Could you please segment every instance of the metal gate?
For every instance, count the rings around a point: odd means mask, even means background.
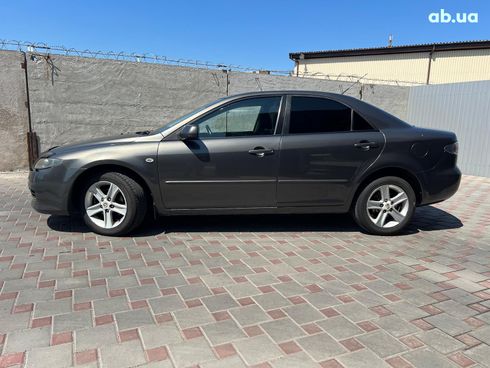
[[[490,81],[420,86],[410,88],[407,119],[409,123],[422,127],[453,131],[457,134],[459,145],[458,165],[464,174],[490,177]]]

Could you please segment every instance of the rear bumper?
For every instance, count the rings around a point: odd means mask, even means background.
[[[420,205],[426,205],[443,201],[454,195],[457,191],[460,185],[461,177],[461,173],[457,166],[443,169],[437,167],[433,169],[419,174],[419,178],[422,183],[422,200]]]
[[[56,167],[56,168],[47,169],[38,171],[34,170],[29,173],[28,184],[32,196],[31,205],[33,209],[40,213],[46,214],[65,215],[69,215],[69,210],[67,202],[68,194],[68,190],[67,185],[60,180],[60,175],[64,169]]]

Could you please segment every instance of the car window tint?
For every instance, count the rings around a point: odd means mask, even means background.
[[[358,131],[360,131],[373,130],[372,126],[361,116],[356,112],[354,110],[353,115],[353,130]]]
[[[214,137],[247,136],[260,135],[270,135],[274,134],[276,124],[278,115],[281,97],[267,97],[242,100],[223,107],[215,111],[196,122],[199,127],[199,138]]]
[[[351,123],[351,109],[343,104],[325,98],[303,97],[292,97],[289,128],[289,133],[293,134],[306,133],[316,133],[333,132],[350,131]]]

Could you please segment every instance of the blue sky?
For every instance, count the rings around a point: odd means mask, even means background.
[[[288,57],[288,52],[316,50],[384,46],[390,33],[394,35],[394,45],[490,38],[490,0],[394,0],[288,1],[249,0],[245,1],[149,1],[92,1],[30,1],[16,0],[0,2],[0,38],[39,42],[81,49],[139,52],[148,52],[178,58],[194,59],[279,70],[292,69],[293,64]],[[449,12],[479,12],[479,24],[431,24],[427,18],[430,13],[437,12],[442,8]]]

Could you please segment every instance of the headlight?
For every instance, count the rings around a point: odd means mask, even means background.
[[[34,168],[37,170],[40,170],[49,168],[57,166],[61,164],[62,162],[62,160],[54,158],[40,158],[36,163]]]

